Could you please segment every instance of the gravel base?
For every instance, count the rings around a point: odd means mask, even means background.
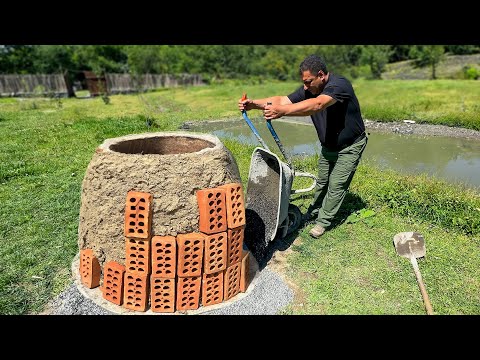
[[[74,282],[63,292],[52,301],[41,315],[160,315],[181,315],[185,314],[194,315],[276,315],[293,300],[294,294],[291,288],[285,283],[281,277],[267,267],[260,271],[257,266],[254,270],[253,278],[245,293],[240,293],[228,301],[223,303],[188,311],[170,314],[153,312],[149,309],[145,312],[136,312],[110,303],[102,298],[100,288],[88,289],[81,284],[78,272],[78,255],[71,265],[74,276]]]

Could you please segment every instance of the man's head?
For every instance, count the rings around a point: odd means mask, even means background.
[[[318,95],[324,87],[328,79],[328,72],[327,67],[325,63],[322,58],[316,55],[309,55],[301,62],[300,67],[300,75],[304,84],[304,89],[310,91],[313,95]]]

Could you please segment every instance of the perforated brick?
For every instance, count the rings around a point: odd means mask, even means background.
[[[124,232],[125,236],[130,238],[149,239],[151,233],[153,196],[149,193],[133,191],[129,191],[127,194],[125,211]]]
[[[226,269],[227,263],[227,232],[221,232],[221,233],[209,235],[205,235],[204,248],[204,273],[210,274],[216,272],[221,271]]]
[[[98,260],[94,254],[92,249],[81,249],[80,252],[80,268],[81,280],[83,284],[87,287],[91,289],[99,286],[100,284],[101,268]]]
[[[126,265],[126,271],[136,273],[139,275],[150,275],[150,241],[141,239],[126,238],[126,257],[125,261]]]
[[[196,276],[194,277],[189,277],[177,278],[177,290],[176,309],[181,311],[184,310],[196,310],[199,306],[200,294],[201,288],[201,284],[202,276]]]
[[[239,293],[240,289],[241,262],[236,263],[230,266],[225,270],[224,281],[224,302],[230,299]]]
[[[224,282],[224,272],[220,270],[220,272],[208,274],[203,273],[202,280],[202,295],[201,297],[203,306],[207,306],[212,305],[223,302]]]
[[[151,275],[150,281],[151,287],[151,293],[150,308],[153,312],[170,313],[175,311],[175,278],[159,278]]]
[[[177,251],[176,250],[176,238],[172,236],[153,236],[151,242],[152,276],[164,278],[175,278],[176,272]]]
[[[196,192],[198,207],[199,205],[199,231],[206,234],[211,234],[226,231],[227,229],[225,191],[226,190],[218,187],[216,188],[199,190]]]
[[[104,269],[103,288],[102,290],[103,298],[117,305],[123,305],[123,283],[125,270],[125,266],[122,265],[114,261],[110,261],[104,264]]]
[[[241,261],[243,245],[244,237],[244,231],[245,225],[237,228],[227,230],[227,235],[228,243],[227,247],[228,255],[228,259],[227,266],[237,263]]]
[[[126,271],[124,277],[124,301],[123,306],[126,308],[137,311],[146,311],[148,306],[149,292],[149,275],[140,275]]]
[[[219,187],[226,189],[226,202],[227,220],[227,224],[228,228],[235,228],[246,224],[244,194],[242,184],[238,183],[228,183]]]
[[[204,234],[198,233],[190,233],[186,234],[178,234],[176,239],[177,241],[177,275],[180,277],[187,277],[200,276],[202,271],[203,262]]]
[[[245,292],[251,282],[250,265],[250,257],[251,255],[250,251],[247,251],[243,250],[243,254],[241,264],[240,288],[240,292]]]

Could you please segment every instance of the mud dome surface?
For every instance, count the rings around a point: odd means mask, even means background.
[[[166,236],[198,231],[199,211],[195,192],[200,189],[212,188],[229,183],[242,183],[237,164],[229,150],[214,135],[184,132],[160,132],[125,136],[107,140],[97,148],[88,166],[82,185],[78,243],[79,249],[92,249],[102,268],[105,261],[115,260],[121,264],[125,263],[124,217],[127,194],[131,190],[153,194],[152,235]]]

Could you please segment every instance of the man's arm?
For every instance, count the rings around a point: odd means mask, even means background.
[[[337,100],[328,95],[322,94],[314,98],[304,100],[297,103],[283,104],[276,104],[272,102],[272,105],[268,105],[264,107],[264,118],[267,120],[275,119],[279,118],[283,116],[308,116],[318,111],[324,110],[329,106],[333,105]]]
[[[238,103],[239,111],[256,109],[257,110],[264,110],[267,103],[272,103],[272,105],[286,105],[293,104],[287,96],[274,96],[266,98],[258,99],[253,99],[255,100],[250,99],[242,100],[240,99]]]

